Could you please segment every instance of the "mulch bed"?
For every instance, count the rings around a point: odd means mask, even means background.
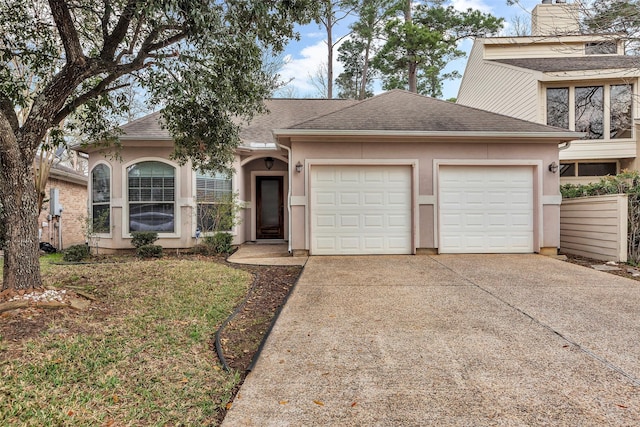
[[[243,372],[247,371],[260,345],[270,328],[275,316],[279,311],[302,271],[302,267],[296,266],[257,266],[233,264],[229,266],[247,271],[254,275],[253,289],[244,306],[230,322],[222,330],[220,336],[224,357],[230,368]]]
[[[567,262],[583,266],[591,269],[593,265],[599,265],[606,264],[606,261],[592,259],[576,255],[568,254],[564,254],[567,258]],[[621,270],[615,270],[605,271],[608,273],[638,281],[640,281],[640,276],[633,276],[631,272],[627,269],[631,266],[623,263],[620,263],[616,265]]]

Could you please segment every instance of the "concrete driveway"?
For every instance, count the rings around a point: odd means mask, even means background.
[[[311,257],[298,283],[268,339],[254,370],[249,374],[224,421],[223,426],[333,426],[518,425],[638,425],[640,421],[640,283],[546,257],[533,255],[441,255],[437,256]]]

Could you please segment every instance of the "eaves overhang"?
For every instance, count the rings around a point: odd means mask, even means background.
[[[584,133],[568,131],[546,132],[513,132],[507,131],[503,132],[489,131],[422,131],[354,130],[316,129],[276,129],[272,131],[275,138],[287,138],[305,139],[309,137],[321,137],[325,140],[352,137],[365,137],[379,139],[428,140],[449,140],[458,139],[466,142],[473,141],[483,142],[500,140],[500,141],[517,139],[538,140],[542,142],[563,142],[576,140],[584,137]]]

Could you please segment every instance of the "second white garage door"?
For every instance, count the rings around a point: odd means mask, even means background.
[[[533,167],[523,166],[441,166],[439,176],[440,243],[439,241],[439,253],[533,253],[534,208],[533,201]]]
[[[411,166],[311,166],[311,204],[310,208],[311,230],[311,255],[362,254],[412,254],[411,223]]]

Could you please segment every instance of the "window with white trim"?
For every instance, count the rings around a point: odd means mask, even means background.
[[[231,231],[233,224],[233,216],[235,213],[233,206],[234,202],[231,177],[225,174],[196,171],[196,178],[197,227],[203,232],[224,231]]]
[[[562,87],[549,87],[546,91],[546,118],[549,125],[586,133],[584,139],[598,140],[629,139],[633,138],[632,114],[633,108],[633,86],[629,84],[614,84],[612,85],[578,86]]]
[[[175,228],[175,167],[164,163],[155,161],[145,161],[127,167],[127,178],[129,221],[129,231],[155,231],[161,233],[173,233]]]
[[[91,224],[93,233],[108,233],[110,230],[110,170],[108,166],[104,164],[98,164],[93,169],[91,173]]]

